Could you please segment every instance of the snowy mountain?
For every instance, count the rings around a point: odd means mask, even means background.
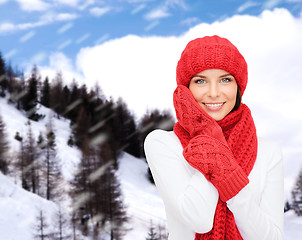
[[[124,238],[126,240],[136,240],[145,239],[149,230],[151,220],[154,225],[165,225],[165,215],[163,203],[154,185],[149,182],[147,178],[147,173],[148,167],[145,161],[134,157],[124,152],[119,159],[119,164],[118,177],[120,181],[124,199],[130,220],[127,226],[129,230]],[[32,240],[33,236],[34,226],[37,220],[37,215],[41,209],[45,211],[45,215],[49,216],[48,221],[51,222],[50,216],[54,216],[58,209],[57,205],[21,188],[16,176],[5,176],[0,173],[0,240]],[[71,180],[78,164],[80,160],[81,153],[78,149],[67,145],[67,141],[71,133],[68,120],[53,118],[53,126],[56,134],[57,148],[57,153],[63,175],[66,181]],[[18,130],[22,135],[26,133],[26,122],[28,121],[24,114],[11,105],[7,104],[7,100],[0,97],[0,113],[6,126],[6,131],[9,143],[12,149],[11,153],[19,149],[19,142],[13,138]],[[302,218],[297,217],[291,210],[285,214],[285,234],[284,239],[289,240],[302,239]],[[32,129],[35,136],[44,131],[49,118],[55,115],[52,111],[41,106],[38,113],[46,115],[44,119],[38,122],[32,122]]]
[[[129,230],[124,238],[125,240],[144,239],[147,235],[150,225],[150,220],[154,224],[165,225],[165,216],[163,204],[154,185],[149,182],[147,178],[147,173],[148,167],[145,161],[134,157],[124,152],[119,160],[119,169],[117,174],[120,181],[125,203],[127,207],[127,213],[130,218],[130,222],[127,226]],[[23,189],[18,181],[18,177],[6,176],[0,173],[0,240],[33,240],[34,225],[36,224],[38,214],[41,209],[45,210],[45,216],[54,216],[58,209],[58,205]],[[45,127],[51,116],[56,136],[57,154],[62,171],[63,176],[66,181],[71,180],[75,172],[81,156],[80,151],[74,147],[67,146],[67,141],[71,133],[69,125],[69,120],[63,118],[59,119],[55,118],[55,113],[45,107],[41,106],[38,112],[46,117],[38,122],[31,121],[31,126],[36,139],[38,134],[45,131]],[[25,136],[27,129],[26,124],[28,120],[24,114],[11,105],[7,104],[7,99],[0,98],[0,112],[6,127],[7,139],[11,148],[11,153],[18,151],[20,143],[13,138],[17,132]],[[51,222],[51,217],[48,218],[48,222]],[[66,211],[70,210],[66,205]]]

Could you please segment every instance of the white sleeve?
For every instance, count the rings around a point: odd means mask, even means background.
[[[244,188],[235,196],[227,202],[228,208],[232,211],[238,228],[244,240],[279,240],[283,239],[284,201],[283,163],[282,154],[279,148],[275,148],[270,157],[268,156],[271,160],[266,169],[263,169],[266,173],[263,191],[262,191],[259,203],[255,200],[253,192],[249,183],[245,188]]]
[[[175,150],[180,147],[175,140],[168,135],[168,133],[160,130],[155,130],[148,135],[145,141],[145,149],[146,157],[158,190],[162,198],[166,208],[172,209],[175,218],[176,218],[195,233],[206,233],[212,229],[215,211],[218,199],[218,193],[216,189],[201,173],[190,166],[183,157],[184,156]]]

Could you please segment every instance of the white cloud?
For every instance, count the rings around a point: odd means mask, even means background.
[[[248,9],[249,8],[256,6],[260,5],[259,4],[259,3],[251,1],[248,1],[244,3],[237,8],[237,12],[241,13],[242,12]]]
[[[30,64],[31,66],[40,64],[45,58],[46,60],[47,55],[44,51],[40,51],[42,52],[39,52],[33,56],[30,60],[31,64]]]
[[[80,44],[81,43],[90,37],[92,35],[89,33],[87,33],[83,35],[75,41],[76,44]]]
[[[69,40],[65,40],[62,44],[59,45],[58,50],[62,50],[67,47],[71,44],[72,44],[73,41],[71,39],[67,39]]]
[[[66,57],[62,52],[54,52],[49,58],[49,65],[47,66],[39,66],[39,69],[43,77],[44,76],[48,76],[50,80],[51,79],[54,79],[57,73],[61,72],[66,83],[70,83],[75,79],[79,84],[83,84],[83,79],[81,75],[77,73],[77,72],[71,60]]]
[[[25,42],[32,38],[35,34],[35,31],[31,31],[27,33],[20,38],[20,42],[24,43]]]
[[[79,15],[71,13],[56,13],[58,14],[53,14],[52,19],[52,21],[68,21],[73,20],[79,17]]]
[[[168,17],[171,16],[169,9],[172,8],[179,7],[185,10],[188,8],[184,1],[182,0],[166,0],[162,2],[158,8],[153,9],[146,14],[145,14],[144,18],[147,20],[155,20]]]
[[[149,31],[158,25],[159,25],[160,21],[156,20],[157,21],[154,21],[147,25],[144,30],[147,32]]]
[[[37,65],[38,67],[46,58],[47,60],[47,56],[46,52],[42,51],[41,51],[39,52],[38,52],[32,56],[28,56],[28,58],[26,59],[20,64],[22,69],[25,69],[25,73],[26,77],[29,76],[30,76],[33,65]]]
[[[3,4],[7,2],[9,0],[0,0],[0,4]]]
[[[111,10],[110,7],[105,7],[101,8],[97,7],[93,7],[95,8],[90,9],[90,14],[94,16],[99,17],[105,14]]]
[[[169,14],[167,7],[160,7],[152,10],[143,17],[146,17],[144,18],[148,20],[152,20],[168,17],[170,16],[170,12]]]
[[[168,6],[169,7],[181,7],[182,9],[186,9],[188,8],[184,0],[165,0],[164,5]]]
[[[145,4],[141,4],[139,5],[131,11],[131,14],[136,14],[146,8],[146,5]]]
[[[42,15],[38,21],[34,22],[21,23],[17,24],[12,23],[8,22],[2,23],[0,25],[0,34],[21,30],[26,30],[50,24],[54,22],[67,21],[73,20],[79,17],[77,14],[63,13],[59,13],[47,12],[46,14]]]
[[[75,7],[76,6],[82,1],[80,0],[56,0],[54,1],[58,4],[61,4]]]
[[[83,10],[92,5],[95,3],[95,0],[84,0],[83,2],[78,5],[78,9],[81,10]]]
[[[19,3],[22,10],[31,12],[32,11],[44,11],[50,8],[51,5],[50,4],[45,2],[46,1],[38,0],[15,0]]]
[[[217,34],[229,38],[242,52],[249,63],[250,81],[244,99],[255,106],[261,105],[266,111],[274,111],[290,118],[302,119],[302,113],[294,109],[300,109],[297,104],[302,101],[300,92],[296,92],[298,88],[302,89],[302,80],[299,73],[302,63],[300,57],[302,53],[302,32],[301,19],[296,19],[286,10],[280,8],[273,11],[264,11],[259,17],[247,16],[234,16],[223,21],[210,24],[200,24],[192,28],[186,33],[178,37],[147,37],[129,36],[105,42],[98,46],[82,49],[77,56],[77,69],[83,73],[83,77],[94,82],[98,79],[106,94],[116,97],[122,96],[129,104],[130,108],[141,114],[149,107],[172,108],[172,93],[175,87],[175,71],[176,63],[186,43],[191,39],[207,35]]]
[[[283,1],[281,0],[269,0],[265,1],[263,5],[263,9],[271,9],[275,7]]]
[[[0,26],[0,33],[10,32],[14,30],[15,29],[15,25],[13,23],[7,22],[3,22],[5,23],[1,23]]]
[[[103,43],[105,41],[110,37],[110,34],[106,33],[108,34],[105,34],[99,38],[95,41],[95,45],[99,45]]]
[[[46,11],[56,9],[54,8],[71,7],[79,10],[83,10],[92,5],[97,1],[93,0],[55,0],[51,1],[47,0],[16,0],[19,4],[21,9],[25,11],[31,12],[34,11]],[[9,0],[0,0],[0,4],[3,3],[7,2]],[[98,0],[98,3],[103,3],[103,2]]]
[[[69,23],[65,24],[57,30],[57,32],[58,34],[62,34],[69,30],[69,29],[73,27],[73,23]]]
[[[190,17],[192,18],[187,18],[181,21],[181,24],[184,25],[192,26],[192,25],[197,23],[199,20],[200,22],[199,18],[195,17]]]
[[[19,51],[17,49],[13,49],[11,50],[4,55],[5,60],[6,59],[9,59],[17,53]]]

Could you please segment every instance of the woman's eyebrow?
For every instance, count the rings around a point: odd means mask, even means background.
[[[231,76],[233,77],[233,75],[229,73],[223,75],[221,75],[220,78],[222,77]]]
[[[191,78],[197,77],[206,78],[206,76],[198,74],[195,75]]]

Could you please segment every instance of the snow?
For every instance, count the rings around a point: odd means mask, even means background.
[[[117,174],[120,181],[124,199],[130,221],[127,226],[129,230],[123,239],[128,240],[134,240],[145,239],[148,232],[151,220],[154,225],[160,224],[164,225],[166,221],[165,216],[164,206],[155,186],[148,181],[147,173],[148,167],[145,159],[138,159],[124,152],[119,160],[119,169]],[[11,176],[5,176],[0,173],[0,239],[11,240],[32,240],[33,226],[36,221],[36,216],[41,208],[47,216],[53,216],[58,209],[57,205],[21,188],[19,182]],[[69,121],[63,118],[58,119],[53,117],[53,127],[55,131],[57,144],[57,155],[61,165],[64,177],[67,181],[71,179],[76,170],[76,167],[80,160],[81,153],[78,149],[67,145],[67,141],[71,133]],[[26,123],[27,119],[23,113],[18,110],[12,105],[7,104],[7,100],[0,97],[0,113],[6,126],[7,137],[11,147],[16,152],[19,148],[19,142],[14,139],[15,134],[18,130],[21,135],[25,135],[27,131]],[[285,212],[284,239],[291,240],[302,239],[302,217],[297,217],[293,211]],[[49,117],[56,115],[50,110],[41,106],[39,113],[45,114],[45,118],[38,122],[31,122],[34,135],[37,137],[40,132],[45,132],[45,126],[49,123]],[[287,166],[288,174],[285,175],[286,182],[293,182],[297,176],[290,175],[289,166]],[[286,195],[290,195],[290,189],[286,187],[285,191]],[[297,165],[292,165],[293,170]]]
[[[70,121],[63,118],[57,119],[55,113],[51,110],[40,105],[39,108],[38,113],[46,116],[43,119],[37,122],[31,120],[31,127],[35,138],[37,138],[40,132],[45,134],[46,130],[46,125],[49,124],[50,120],[51,119],[56,137],[57,156],[60,161],[60,164],[62,168],[62,174],[66,180],[71,180],[78,164],[80,159],[81,154],[79,150],[71,147],[67,145],[67,141],[71,133],[70,125]],[[26,136],[28,129],[27,124],[28,120],[24,113],[21,112],[16,108],[13,105],[7,104],[7,99],[3,98],[0,98],[0,113],[6,126],[6,131],[9,142],[13,150],[19,150],[19,142],[14,139],[16,132],[19,132],[21,136]]]
[[[289,211],[285,213],[285,217],[284,228],[285,229],[284,240],[295,240],[302,239],[302,217],[297,217],[294,213],[293,211]]]
[[[19,186],[14,183],[9,179],[1,173],[0,174],[0,239],[11,240],[29,240],[33,239],[34,230],[35,222],[37,216],[40,210],[43,210],[43,212],[46,216],[50,216],[57,211],[57,206],[53,203],[36,195],[24,190]]]
[[[149,182],[147,175],[148,168],[145,160],[136,158],[126,153],[124,153],[120,159],[119,170],[118,172],[124,197],[124,201],[127,207],[127,212],[131,219],[132,230],[128,232],[124,239],[127,240],[142,239],[142,236],[147,236],[148,229],[150,226],[150,220],[155,225],[161,224],[161,225],[165,224],[165,215],[164,206],[155,186]]]

